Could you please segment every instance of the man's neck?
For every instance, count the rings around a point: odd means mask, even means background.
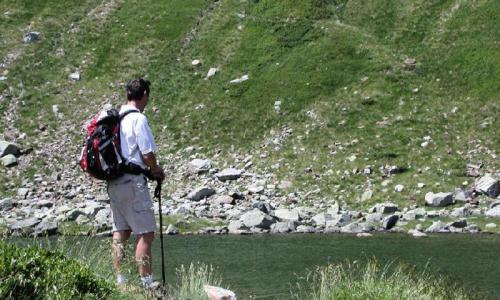
[[[128,100],[127,105],[132,106],[137,109],[141,112],[142,112],[142,111],[135,101],[129,101]]]

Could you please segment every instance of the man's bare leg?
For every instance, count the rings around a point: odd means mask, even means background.
[[[142,278],[152,275],[151,265],[152,259],[152,254],[151,249],[154,238],[154,232],[143,234],[137,236],[137,242],[136,246],[135,257],[137,264],[139,273]]]
[[[128,240],[130,238],[131,232],[129,229],[124,231],[117,231],[113,232],[112,252],[113,266],[116,273],[118,277],[118,281],[124,280],[121,274],[121,265],[123,260],[125,256],[125,247]]]

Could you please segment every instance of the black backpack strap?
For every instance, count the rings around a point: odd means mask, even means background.
[[[120,115],[120,123],[125,117],[126,116],[131,113],[141,113],[137,110],[131,109],[133,110],[129,110]]]

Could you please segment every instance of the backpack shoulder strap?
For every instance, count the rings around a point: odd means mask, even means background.
[[[133,110],[129,110],[120,115],[120,121],[122,121],[128,114],[133,113],[141,113],[137,110],[131,109]]]

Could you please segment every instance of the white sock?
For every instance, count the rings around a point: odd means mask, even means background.
[[[126,279],[123,275],[119,274],[117,276],[117,281],[116,279],[117,284],[122,284],[126,283]]]
[[[153,278],[152,275],[146,275],[148,276],[141,277],[141,281],[143,285],[148,285],[152,283],[153,282]]]

